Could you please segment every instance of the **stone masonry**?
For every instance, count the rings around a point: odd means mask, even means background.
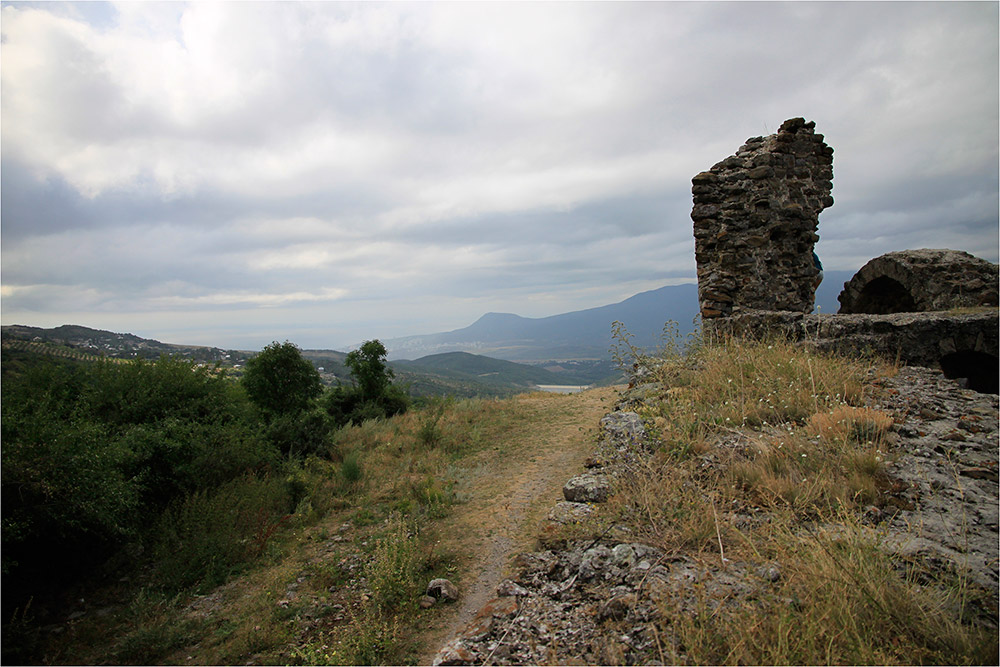
[[[998,265],[958,250],[919,249],[891,252],[871,260],[847,283],[839,298],[842,314],[863,313],[874,314],[943,311],[955,308],[971,308],[998,305]]]
[[[701,314],[704,319],[723,317],[749,309],[808,313],[813,310],[817,271],[812,258],[820,212],[832,205],[833,150],[814,129],[815,123],[794,117],[784,122],[775,135],[751,138],[735,153],[692,179],[694,233]]]

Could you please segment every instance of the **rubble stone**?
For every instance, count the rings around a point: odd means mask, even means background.
[[[563,494],[566,500],[579,503],[604,502],[610,494],[611,490],[610,480],[607,476],[586,473],[576,476],[567,481],[563,488]]]

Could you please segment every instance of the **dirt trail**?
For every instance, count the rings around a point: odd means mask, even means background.
[[[618,389],[606,387],[571,395],[529,395],[519,399],[533,413],[529,428],[513,431],[505,455],[487,466],[472,470],[466,485],[467,499],[441,527],[441,542],[447,547],[465,551],[458,578],[462,584],[462,595],[458,603],[427,630],[423,638],[424,648],[419,664],[430,664],[439,649],[468,624],[481,607],[495,596],[495,589],[512,557],[533,547],[539,524],[554,504],[562,499],[562,487],[569,478],[583,471],[583,461],[594,452],[600,418],[611,410]]]

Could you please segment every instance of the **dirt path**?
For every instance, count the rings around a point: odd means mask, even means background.
[[[538,525],[555,503],[562,499],[561,488],[569,478],[581,472],[584,460],[594,452],[600,418],[610,411],[617,392],[616,388],[599,388],[572,395],[529,395],[519,399],[532,414],[529,428],[511,432],[509,445],[501,457],[494,456],[489,465],[473,466],[464,486],[468,498],[441,527],[443,546],[463,552],[458,579],[462,584],[462,596],[459,602],[421,637],[425,647],[419,664],[430,664],[438,650],[467,624],[484,604],[495,596],[495,588],[503,577],[505,568],[515,554],[533,548]]]

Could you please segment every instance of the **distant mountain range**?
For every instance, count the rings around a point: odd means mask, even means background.
[[[527,318],[505,313],[488,313],[468,327],[449,332],[384,340],[399,381],[409,384],[414,396],[447,394],[459,396],[502,395],[528,390],[538,385],[581,385],[608,382],[617,375],[611,360],[612,323],[617,320],[633,335],[632,344],[650,349],[658,346],[665,322],[676,322],[681,336],[691,332],[698,309],[696,285],[686,284],[644,292],[614,304],[542,318]],[[161,354],[180,356],[202,363],[219,363],[238,371],[255,352],[207,347],[169,344],[124,333],[115,333],[71,324],[49,329],[18,325],[2,326],[3,348],[11,354],[32,352],[86,359],[103,356],[126,359],[139,357],[156,359]],[[349,374],[344,364],[345,353],[333,350],[302,350],[303,356],[314,363],[329,384],[348,380]],[[817,292],[817,305],[823,313],[835,313],[839,306],[836,299],[852,272],[830,271]]]
[[[619,320],[634,337],[632,342],[639,347],[653,348],[659,345],[664,326],[668,321],[675,322],[682,337],[692,331],[698,311],[697,286],[693,284],[681,284],[639,293],[619,303],[540,318],[527,318],[508,313],[487,313],[470,326],[448,332],[383,340],[391,359],[412,359],[431,354],[461,351],[510,361],[533,362],[556,360],[608,359],[612,341],[612,323]],[[829,271],[817,292],[817,304],[823,313],[835,313],[839,307],[837,296],[853,272]]]
[[[527,318],[507,313],[487,313],[470,326],[449,332],[384,340],[390,359],[411,359],[430,354],[460,351],[483,355],[505,360],[533,362],[550,360],[605,359],[610,358],[612,323],[619,320],[635,338],[635,344],[642,346],[653,346],[668,319],[677,322],[683,334],[691,330],[698,310],[697,287],[692,284],[665,287],[635,295],[619,303],[540,318]]]

